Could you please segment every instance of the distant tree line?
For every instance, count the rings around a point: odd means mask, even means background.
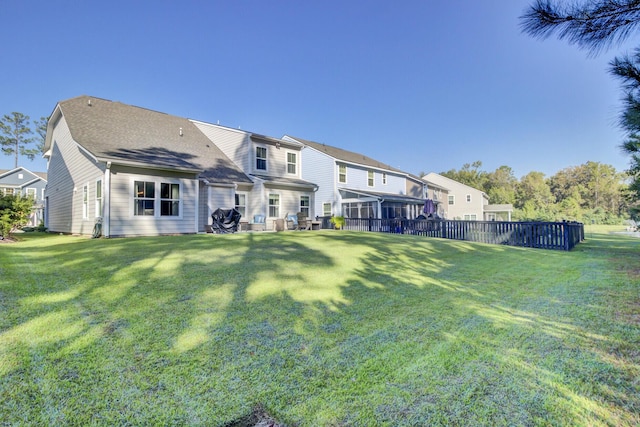
[[[48,119],[45,116],[31,124],[30,117],[19,112],[12,112],[11,114],[7,114],[0,118],[0,148],[3,154],[14,157],[14,167],[17,168],[19,164],[19,156],[27,157],[30,161],[34,159],[36,155],[42,154],[45,142]]]
[[[591,55],[595,55],[638,34],[640,27],[640,0],[585,0],[581,1],[535,0],[521,18],[521,29],[531,36],[544,39],[552,35],[588,51]],[[627,172],[630,184],[628,190],[636,199],[640,199],[640,45],[630,54],[623,54],[614,58],[609,64],[609,72],[622,83],[623,95],[623,107],[619,115],[619,126],[627,135],[620,147],[630,156],[630,167]],[[584,196],[581,203],[579,198],[580,190],[576,190],[570,200],[574,205],[585,205]],[[598,209],[607,204],[600,192],[594,200]],[[566,196],[565,192],[559,192],[558,196]]]
[[[613,166],[591,161],[579,166],[568,167],[547,178],[542,172],[533,171],[519,179],[515,177],[512,169],[508,166],[501,166],[492,172],[483,171],[481,161],[464,164],[460,170],[451,169],[440,174],[485,192],[489,198],[491,204],[512,204],[514,208],[513,220],[529,220],[558,221],[565,220],[604,224],[615,224],[638,215],[629,187],[625,181],[628,177],[627,173],[617,171]]]

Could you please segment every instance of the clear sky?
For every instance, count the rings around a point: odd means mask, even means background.
[[[607,73],[607,64],[615,55],[631,49],[626,45],[593,57],[562,41],[533,39],[519,31],[519,18],[532,0],[412,0],[397,2],[372,0],[274,1],[253,0],[177,1],[66,1],[0,0],[0,38],[3,43],[0,71],[0,116],[17,110],[34,118],[50,115],[57,102],[84,94],[277,137],[287,134],[362,153],[410,173],[441,172],[480,160],[484,171],[492,171],[504,164],[513,168],[517,179],[531,171],[540,171],[549,176],[562,169],[592,161],[612,165],[622,172],[629,160],[618,148],[625,135],[616,127],[621,95],[619,83]],[[21,165],[33,171],[45,171],[46,161],[21,159]],[[0,156],[0,168],[13,168],[13,156]]]

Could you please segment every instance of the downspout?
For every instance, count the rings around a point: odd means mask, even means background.
[[[195,207],[196,215],[194,215],[194,233],[197,234],[199,230],[199,217],[201,213],[200,204],[200,180],[197,178],[194,180],[196,188],[195,194],[196,192],[195,201]]]
[[[103,218],[102,223],[102,227],[103,235],[106,239],[110,237],[110,198],[111,190],[110,192],[111,185],[110,181],[111,171],[111,162],[107,162],[104,175],[103,201],[104,200],[102,216]]]

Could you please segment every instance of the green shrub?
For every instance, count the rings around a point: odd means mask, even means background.
[[[0,196],[0,235],[7,236],[14,230],[26,225],[34,203],[32,198],[18,194],[19,195],[8,195]]]

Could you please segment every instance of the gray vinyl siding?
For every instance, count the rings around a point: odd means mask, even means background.
[[[174,172],[131,168],[114,165],[111,169],[110,232],[110,237],[129,236],[147,236],[169,234],[187,234],[196,232],[196,220],[198,213],[197,201],[199,188],[198,180],[189,174]],[[150,181],[156,183],[156,197],[158,197],[159,183],[180,183],[180,216],[135,216],[133,199],[134,191],[134,181]],[[160,207],[156,205],[156,214]]]
[[[232,187],[213,186],[205,186],[201,191],[200,199],[201,201],[201,221],[203,221],[200,225],[204,231],[204,225],[210,225],[212,222],[211,215],[215,210],[220,209],[228,210],[234,208],[235,204],[235,200],[234,196],[235,191]]]
[[[323,203],[332,203],[332,214],[338,214],[340,210],[336,189],[337,175],[337,168],[333,158],[312,148],[306,147],[302,150],[301,157],[301,163],[302,179],[312,182],[318,185],[318,189],[312,197],[312,202],[311,209],[314,215],[321,216],[323,213]]]
[[[65,121],[62,117],[55,126],[52,137],[53,142],[48,170],[48,183],[45,195],[48,199],[47,210],[47,226],[50,232],[57,232],[79,234],[88,234],[92,232],[96,217],[95,206],[95,190],[96,180],[104,175],[104,165],[98,164],[79,147],[72,139]],[[86,184],[88,188],[88,213],[87,218],[83,218],[83,188]]]
[[[250,152],[252,145],[248,132],[223,127],[211,124],[201,122],[193,121],[196,126],[233,162],[244,171],[248,171],[252,170],[252,160],[253,156]]]

